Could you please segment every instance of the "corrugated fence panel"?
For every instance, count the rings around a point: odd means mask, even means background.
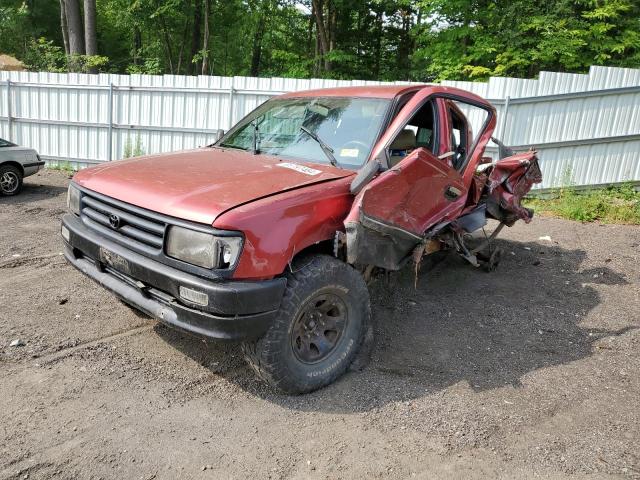
[[[588,75],[546,72],[541,72],[537,80],[502,78],[491,78],[484,89],[468,82],[443,82],[446,84],[473,91],[493,101],[498,111],[498,127],[495,135],[507,144],[526,149],[534,146],[538,151],[545,181],[537,188],[547,188],[569,183],[577,185],[596,185],[614,182],[640,181],[640,70],[605,67],[592,67]],[[496,158],[496,150],[490,147],[489,152]]]
[[[245,115],[271,97],[285,92],[339,86],[389,84],[385,82],[353,80],[270,78],[162,75],[63,74],[42,72],[0,72],[0,136],[35,148],[51,163],[70,161],[80,167],[123,157],[127,154],[164,152],[194,148],[211,143],[218,128],[227,130]],[[518,149],[537,147],[545,179],[543,189],[569,182],[579,185],[599,184],[629,180],[640,181],[640,70],[593,66],[588,74],[541,72],[538,79],[492,78],[487,82],[447,81],[444,85],[465,89],[492,101],[498,113],[495,136]],[[475,133],[485,119],[482,113],[469,108],[463,108],[468,115]],[[491,143],[487,152],[496,158],[497,150]]]

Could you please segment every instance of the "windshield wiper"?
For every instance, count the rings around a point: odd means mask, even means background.
[[[332,166],[338,167],[337,161],[333,154],[334,150],[327,144],[322,140],[313,132],[308,129],[302,124],[299,129],[317,142],[329,160]]]
[[[253,153],[255,155],[259,153],[260,153],[260,149],[259,144],[260,143],[259,136],[260,132],[259,131],[259,125],[258,118],[256,118],[252,124],[253,126],[253,139],[252,137]]]

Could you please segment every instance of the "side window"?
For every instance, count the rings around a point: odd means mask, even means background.
[[[417,148],[422,147],[434,152],[435,127],[435,110],[432,102],[430,101],[422,106],[413,116],[392,142],[389,148],[389,166],[392,167]]]
[[[390,123],[397,116],[404,107],[413,97],[416,93],[416,91],[411,91],[411,92],[404,94],[397,103],[390,120]]]
[[[455,153],[449,160],[454,169],[460,170],[466,163],[468,156],[472,154],[471,150],[473,147],[482,128],[488,117],[488,112],[484,109],[461,101],[447,100],[448,110],[450,121],[450,129],[449,150]]]
[[[464,116],[452,102],[450,102],[449,107],[450,123],[451,127],[450,132],[450,145],[451,151],[455,153],[452,158],[452,165],[457,171],[463,165],[467,155],[469,147],[468,128],[467,122]]]

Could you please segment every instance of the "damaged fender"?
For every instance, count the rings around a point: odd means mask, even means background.
[[[533,217],[533,211],[522,206],[521,202],[523,198],[531,189],[533,185],[542,181],[542,176],[535,150],[529,151],[505,158],[495,163],[489,175],[487,182],[487,188],[489,195],[487,202],[487,210],[492,218],[498,219],[510,227],[520,218],[528,224]]]

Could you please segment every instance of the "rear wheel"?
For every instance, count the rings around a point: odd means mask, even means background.
[[[21,171],[16,167],[12,165],[0,165],[0,194],[8,196],[15,195],[19,193],[22,187],[23,179]]]
[[[354,358],[362,343],[370,317],[369,295],[365,282],[359,273],[342,261],[326,255],[317,255],[303,260],[299,269],[287,275],[287,287],[277,317],[265,335],[256,341],[243,344],[243,351],[248,362],[263,380],[276,388],[288,393],[298,394],[312,391],[332,383],[344,373]]]

